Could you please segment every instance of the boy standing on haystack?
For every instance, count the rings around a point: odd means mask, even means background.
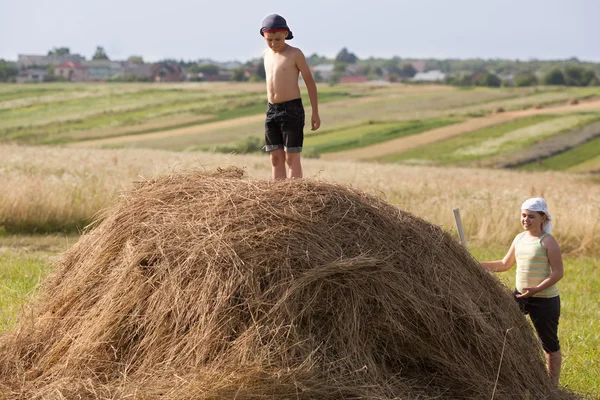
[[[320,126],[320,119],[318,111],[318,102],[317,87],[305,57],[301,50],[287,44],[285,40],[291,40],[293,36],[284,18],[277,14],[273,14],[266,17],[262,22],[260,33],[265,39],[268,47],[262,54],[265,65],[268,106],[265,123],[265,150],[270,152],[270,157],[272,165],[272,178],[277,179],[283,179],[287,178],[286,169],[286,163],[289,168],[289,178],[302,178],[302,168],[300,158],[303,142],[303,130],[305,122],[305,115],[298,81],[300,73],[306,85],[312,107],[311,130],[317,130]]]

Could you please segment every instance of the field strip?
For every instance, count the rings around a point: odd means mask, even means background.
[[[264,120],[265,116],[261,114],[210,123],[199,125],[161,131],[144,134],[131,135],[112,138],[85,141],[69,144],[68,147],[87,147],[113,145],[132,143],[144,140],[149,140],[169,138],[174,136],[178,136],[204,133],[219,129],[235,127],[242,127],[247,124]]]
[[[510,153],[477,161],[471,164],[473,166],[481,167],[510,168],[517,167],[531,162],[544,159],[564,152],[570,149],[581,145],[600,136],[600,121],[596,121],[582,128],[563,132],[536,143],[535,148],[529,147]]]
[[[182,116],[160,119],[132,125],[128,125],[111,128],[104,128],[96,130],[88,130],[70,133],[74,140],[86,141],[86,138],[90,138],[87,142],[94,140],[111,139],[111,140],[121,136],[130,135],[134,135],[139,132],[158,131],[164,131],[170,129],[177,129],[176,126],[191,125],[205,121],[215,117],[212,115],[196,115],[192,116]],[[75,137],[81,132],[82,137]]]
[[[476,118],[463,122],[435,129],[418,134],[400,138],[357,149],[339,152],[322,154],[321,158],[327,160],[351,160],[372,159],[413,149],[422,146],[461,135],[465,133],[511,121],[519,118],[536,115],[595,110],[600,110],[600,100],[576,104],[536,109],[532,109],[502,113],[492,115],[484,117]]]
[[[566,172],[583,173],[600,173],[600,156],[595,158],[567,169]]]

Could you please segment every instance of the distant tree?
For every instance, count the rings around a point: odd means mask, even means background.
[[[502,82],[500,78],[494,74],[486,71],[476,74],[475,73],[475,78],[473,83],[477,86],[500,87]]]
[[[18,70],[16,66],[12,63],[10,63],[2,59],[0,59],[0,82],[13,82],[18,74]]]
[[[144,61],[142,56],[134,56],[136,55],[128,57],[127,61],[134,64],[144,64]]]
[[[400,80],[400,76],[395,72],[390,72],[389,74],[388,72],[387,80],[392,83],[398,82]]]
[[[204,64],[198,65],[194,72],[198,72],[202,73],[206,75],[217,75],[219,72],[220,68],[216,65],[206,63],[208,64]]]
[[[338,73],[341,75],[343,75],[347,69],[348,63],[341,61],[336,60],[336,61],[334,64],[334,72]]]
[[[565,78],[563,72],[559,69],[561,68],[554,68],[548,72],[543,78],[543,82],[548,85],[565,85]]]
[[[310,66],[315,66],[321,64],[327,63],[328,62],[327,58],[323,56],[319,56],[318,54],[314,53],[313,54],[308,57],[307,56],[307,61]]]
[[[265,81],[266,79],[266,72],[264,64],[264,59],[260,58],[258,62],[257,68],[255,73],[255,77],[259,80],[261,81]]]
[[[387,71],[388,75],[390,74],[394,74],[398,76],[400,76],[401,72],[401,68],[399,67],[399,63],[394,59],[389,59],[391,60],[387,60],[383,63],[381,68],[385,69]]]
[[[514,86],[517,87],[521,87],[534,86],[538,84],[538,79],[535,74],[531,73],[528,73],[524,74],[520,74],[514,77]]]
[[[364,76],[368,76],[372,71],[375,67],[373,65],[367,64],[362,64],[358,69],[359,74]]]
[[[413,63],[406,63],[404,64],[403,64],[398,73],[399,76],[403,78],[411,78],[415,76],[417,72],[417,71],[412,64]]]
[[[323,79],[320,71],[315,71],[313,75],[313,79],[318,83],[323,81]]]
[[[56,56],[69,55],[70,53],[70,49],[67,47],[58,47],[60,48],[54,47],[53,49],[48,52],[48,56]]]
[[[96,50],[92,58],[92,60],[109,60],[109,59],[103,47],[99,46],[97,46]]]
[[[588,86],[590,82],[595,78],[595,73],[593,70],[578,66],[570,65],[564,68],[563,72],[566,85],[571,86]]]
[[[335,61],[339,62],[343,62],[349,64],[353,64],[357,62],[358,58],[355,54],[351,53],[346,49],[348,48],[343,48],[337,55],[335,59]]]
[[[234,81],[238,81],[238,82],[246,80],[244,68],[240,67],[233,70],[232,80]]]

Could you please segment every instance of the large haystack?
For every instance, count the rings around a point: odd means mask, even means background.
[[[310,180],[256,181],[245,179],[237,168],[211,173],[192,173],[167,176],[141,184],[126,194],[77,244],[63,255],[30,312],[24,314],[18,326],[0,339],[0,380],[5,398],[24,399],[317,399],[560,399],[571,395],[551,389],[538,346],[530,328],[508,293],[495,277],[486,274],[461,246],[441,229],[373,197],[347,187]]]

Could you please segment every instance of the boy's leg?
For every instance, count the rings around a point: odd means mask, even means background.
[[[305,113],[303,108],[301,98],[287,103],[282,118],[282,130],[284,142],[284,147],[286,158],[286,162],[289,169],[289,178],[302,178],[303,174],[301,165],[300,154],[302,150],[304,136],[303,131],[305,120]]]
[[[272,175],[273,179],[286,179],[286,154],[282,147],[274,150],[270,151],[270,156],[272,167]]]
[[[287,164],[289,168],[289,178],[302,178],[303,175],[301,163],[300,152],[286,152],[285,155]]]
[[[286,179],[285,153],[283,148],[284,144],[284,140],[280,124],[277,120],[277,112],[275,106],[270,103],[266,114],[265,127],[265,150],[269,151],[272,168],[272,179]]]

